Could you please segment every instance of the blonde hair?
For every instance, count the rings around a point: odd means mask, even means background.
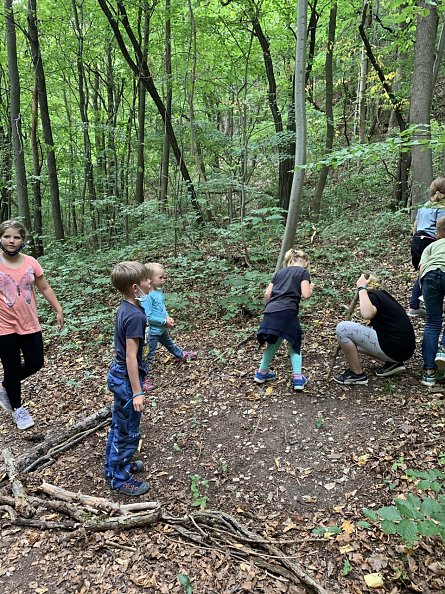
[[[14,219],[10,219],[12,220],[7,220],[1,223],[0,226],[0,237],[4,235],[6,229],[11,228],[17,230],[20,234],[23,240],[27,239],[26,238],[26,229],[23,224],[19,221]]]
[[[292,248],[285,253],[283,261],[283,267],[287,267],[297,265],[302,267],[307,268],[309,264],[309,259],[306,253],[301,250],[297,250]]]
[[[439,201],[437,200],[433,200],[434,196],[438,193],[439,193],[443,196],[445,196],[445,177],[440,176],[434,179],[430,186],[431,195],[431,199],[434,201]]]
[[[141,281],[149,278],[149,274],[147,268],[141,263],[134,261],[125,261],[115,265],[111,273],[111,280],[112,284],[117,290],[123,294],[128,294],[133,284],[139,284]]]
[[[162,264],[155,262],[150,262],[145,264],[145,268],[147,269],[148,273],[148,277],[151,281],[152,280],[157,271],[164,271],[164,267]]]

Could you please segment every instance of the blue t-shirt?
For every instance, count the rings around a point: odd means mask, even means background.
[[[154,335],[158,336],[164,333],[166,329],[166,319],[168,315],[165,305],[163,293],[161,289],[155,289],[157,290],[150,291],[146,297],[141,303],[146,315],[150,329],[150,335]]]
[[[142,356],[147,320],[144,312],[141,307],[123,300],[117,309],[115,321],[114,345],[115,349],[115,358],[117,363],[126,367],[126,339],[138,339],[139,341],[137,356],[138,367],[141,375],[145,375],[146,371]]]
[[[445,216],[445,203],[432,202],[430,201],[418,210],[416,221],[416,232],[423,231],[432,237],[436,237],[436,228],[438,219]]]
[[[299,309],[299,305],[301,298],[301,283],[304,279],[310,282],[310,275],[306,268],[299,266],[292,266],[283,268],[276,273],[271,281],[273,285],[271,296],[264,310],[264,313],[269,313],[286,310],[294,310],[298,316]]]

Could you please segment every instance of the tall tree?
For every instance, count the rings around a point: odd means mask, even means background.
[[[438,20],[437,13],[437,5],[426,0],[419,0],[418,4],[419,12],[417,17],[416,38],[414,52],[414,61],[411,86],[410,123],[416,125],[416,130],[412,138],[417,142],[412,146],[412,178],[411,201],[414,206],[424,201],[426,192],[433,178],[432,151],[428,143],[431,137],[430,128],[431,108],[433,91],[435,46]]]
[[[25,165],[25,158],[22,134],[21,95],[21,91],[17,57],[17,45],[14,14],[12,6],[14,0],[5,0],[6,39],[7,45],[7,56],[10,90],[10,114],[14,156],[15,176],[19,215],[28,229],[31,229],[31,221],[27,187],[27,181]]]
[[[51,199],[52,213],[55,235],[56,239],[64,240],[64,232],[60,204],[60,196],[54,142],[48,102],[45,73],[40,48],[39,36],[37,24],[37,11],[36,0],[28,0],[28,38],[30,43],[32,60],[34,66],[40,109],[42,128],[46,149],[46,158]]]
[[[296,143],[294,166],[294,173],[287,220],[280,251],[276,266],[276,272],[280,269],[286,251],[292,247],[295,237],[299,217],[302,191],[304,179],[304,167],[306,163],[307,129],[305,101],[305,77],[306,55],[307,21],[307,0],[298,0],[297,19],[297,35],[295,69],[295,89],[294,93],[295,99]]]

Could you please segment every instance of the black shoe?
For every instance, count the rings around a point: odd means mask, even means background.
[[[406,368],[403,362],[387,362],[381,367],[376,369],[375,372],[376,376],[381,377],[387,377],[398,374],[404,372]]]
[[[347,385],[353,384],[368,385],[368,380],[367,376],[363,371],[361,374],[357,374],[348,369],[342,374],[332,377],[337,383]]]

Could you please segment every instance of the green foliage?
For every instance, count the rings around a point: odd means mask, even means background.
[[[203,509],[205,508],[207,503],[208,497],[206,494],[209,484],[208,480],[203,478],[199,474],[195,474],[190,477],[191,481],[191,490],[193,498],[193,506]]]
[[[417,479],[416,486],[419,491],[431,491],[432,495],[419,496],[411,492],[407,494],[406,498],[395,498],[394,505],[381,507],[377,511],[369,508],[364,508],[363,513],[370,521],[379,523],[382,531],[389,535],[397,535],[406,545],[411,547],[423,537],[439,536],[445,543],[445,483],[441,480],[445,478],[445,472],[433,469],[426,471],[406,470],[406,477]]]
[[[184,574],[179,574],[178,576],[178,580],[180,584],[184,589],[186,593],[187,594],[193,594],[193,588],[189,578],[188,575]]]

